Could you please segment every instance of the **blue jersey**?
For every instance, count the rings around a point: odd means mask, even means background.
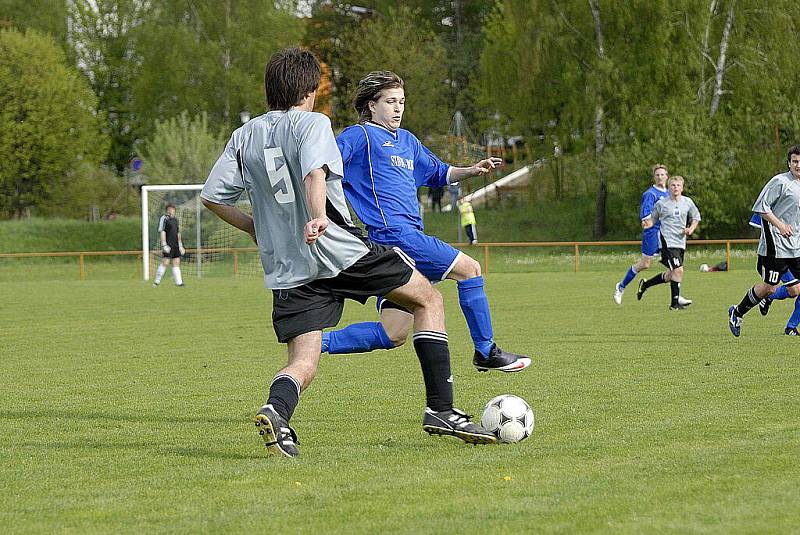
[[[660,199],[668,196],[668,191],[659,189],[654,185],[648,188],[642,195],[642,198],[640,206],[640,219],[643,220],[650,216],[655,205]],[[656,221],[652,227],[644,230],[643,235],[645,240],[649,238],[657,239],[660,227],[660,221]]]
[[[343,159],[344,167],[343,188],[348,201],[371,235],[378,229],[410,227],[420,230],[424,229],[417,198],[417,188],[421,186],[441,187],[446,185],[450,166],[442,162],[409,131],[400,128],[395,133],[374,123],[369,122],[348,127],[337,138],[337,143]]]

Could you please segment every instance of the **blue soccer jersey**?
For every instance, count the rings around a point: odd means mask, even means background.
[[[668,191],[659,189],[654,184],[643,193],[640,208],[640,219],[644,219],[650,216],[655,205],[660,199],[668,196]],[[653,256],[657,254],[659,249],[659,239],[660,221],[656,221],[653,226],[643,231],[642,248],[643,255]]]
[[[422,231],[423,225],[417,201],[417,188],[421,186],[440,187],[447,185],[447,178],[450,167],[435,156],[409,131],[399,128],[395,133],[375,123],[367,122],[347,127],[337,138],[337,143],[343,159],[344,167],[343,185],[347,199],[371,235],[377,230],[389,227],[412,227]]]

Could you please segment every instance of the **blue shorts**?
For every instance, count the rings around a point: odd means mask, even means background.
[[[431,281],[436,282],[444,280],[453,268],[460,251],[437,238],[424,234],[421,230],[411,227],[389,227],[369,231],[369,237],[372,241],[384,245],[399,248],[415,262],[415,268]]]
[[[785,283],[790,283],[796,280],[796,278],[792,272],[791,270],[787,270],[780,278],[781,282]]]
[[[648,228],[643,235],[641,251],[644,256],[656,256],[658,253],[660,248],[659,243],[659,230],[655,228],[655,232],[651,232]]]

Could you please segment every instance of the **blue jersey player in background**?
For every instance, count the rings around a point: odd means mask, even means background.
[[[638,262],[630,267],[622,281],[615,285],[614,301],[618,304],[622,304],[622,295],[627,285],[635,278],[638,273],[650,268],[653,258],[658,255],[660,247],[659,238],[660,222],[656,222],[652,227],[646,228],[643,232],[642,245],[641,249],[642,255]],[[660,163],[653,166],[653,184],[643,193],[640,205],[640,220],[643,221],[650,216],[655,205],[660,199],[668,196],[667,185],[668,171],[665,165]]]
[[[504,351],[494,342],[491,316],[480,265],[477,261],[436,238],[425,234],[418,207],[417,190],[420,186],[443,187],[467,178],[491,172],[503,162],[498,158],[487,158],[469,167],[456,167],[443,163],[410,132],[400,128],[405,103],[404,84],[399,76],[389,71],[374,71],[359,82],[354,105],[360,117],[360,122],[346,129],[336,138],[344,163],[343,187],[348,201],[365,226],[372,241],[395,248],[413,260],[416,268],[432,282],[452,279],[457,281],[459,302],[469,328],[475,348],[473,363],[479,371],[497,370],[505,372],[516,372],[528,367],[531,361],[529,357]],[[330,354],[355,353],[397,347],[405,342],[413,317],[405,310],[385,300],[379,300],[380,322],[357,323],[323,335],[322,350]]]
[[[796,336],[800,335],[797,328],[800,321],[800,285],[786,286],[785,284],[797,279],[790,269],[780,277],[781,285],[769,296],[763,299],[759,303],[759,309],[762,315],[766,316],[768,313],[773,300],[783,300],[791,297],[795,297],[795,302],[794,309],[788,321],[784,330],[785,335]],[[751,226],[761,229],[762,225],[762,220],[760,214],[754,213],[749,222]]]

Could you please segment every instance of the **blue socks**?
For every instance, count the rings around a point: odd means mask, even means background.
[[[322,351],[331,354],[343,354],[369,352],[378,349],[392,349],[394,346],[380,322],[364,322],[350,325],[342,329],[323,333],[322,338]]]
[[[798,324],[800,324],[800,297],[795,299],[795,303],[794,310],[787,323],[787,328],[797,328]]]
[[[492,326],[488,300],[484,291],[484,280],[481,276],[457,282],[459,303],[468,325],[473,342],[477,351],[487,358],[494,343]]]
[[[634,266],[631,266],[628,270],[624,278],[620,283],[620,288],[625,288],[636,276],[637,272]]]
[[[788,298],[789,296],[788,290],[786,286],[780,285],[770,297],[770,299],[775,300],[783,300]]]

